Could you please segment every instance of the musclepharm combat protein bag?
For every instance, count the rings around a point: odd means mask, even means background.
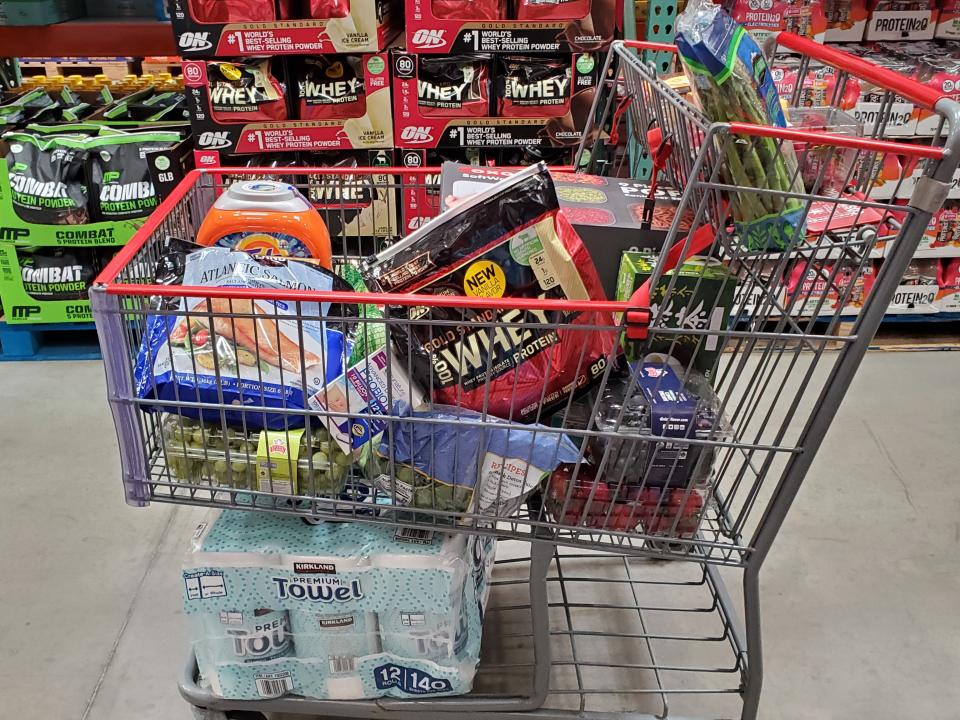
[[[79,249],[75,250],[66,250],[58,248],[37,248],[31,251],[18,249],[18,260],[23,288],[29,296],[38,301],[57,301],[85,299],[90,285],[99,270],[97,251]]]
[[[361,117],[366,113],[366,100],[362,58],[358,56],[332,55],[303,58],[298,67],[297,80],[299,120],[347,119]]]
[[[7,161],[12,202],[18,217],[25,222],[50,225],[74,225],[89,222],[85,166],[87,154],[83,138],[74,136],[39,136],[28,133],[9,133],[3,137],[9,147]]]
[[[460,117],[485,116],[489,114],[489,78],[488,67],[489,55],[451,55],[447,56],[420,56],[418,72],[418,103],[421,114],[431,116]]]
[[[569,57],[509,56],[498,58],[498,115],[505,117],[549,117],[565,115],[569,110],[572,91],[572,66]]]
[[[148,217],[160,202],[157,191],[151,180],[147,158],[149,153],[170,148],[181,140],[180,134],[175,132],[143,132],[92,138],[86,141],[90,159],[90,186],[95,220],[125,220]]]
[[[285,95],[285,88],[271,72],[271,60],[260,58],[237,63],[225,62],[208,62],[208,79],[211,110],[214,120],[221,123],[244,123],[278,121],[286,120],[288,116]]]
[[[604,294],[590,255],[560,210],[553,182],[545,166],[539,163],[468,198],[369,261],[364,270],[370,286],[385,292],[489,298],[532,298],[558,300],[603,300]],[[470,409],[513,420],[532,421],[591,382],[602,373],[614,345],[614,332],[587,328],[614,324],[608,313],[522,310],[505,306],[501,309],[467,309],[430,306],[391,309],[391,315],[409,320],[391,327],[399,353],[408,357],[414,380],[439,403]],[[490,322],[492,327],[464,325],[465,321]],[[448,322],[447,326],[422,324],[434,320]]]

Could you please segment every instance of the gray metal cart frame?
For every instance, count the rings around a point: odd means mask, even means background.
[[[456,319],[413,317],[408,309],[423,304],[422,296],[360,295],[292,291],[252,292],[156,285],[151,278],[167,236],[190,237],[231,174],[257,173],[253,170],[193,172],[93,285],[91,298],[106,365],[108,394],[120,441],[125,497],[134,506],[166,502],[489,534],[528,545],[529,556],[498,566],[504,572],[521,568],[521,578],[499,581],[495,590],[525,589],[526,598],[514,608],[528,613],[523,641],[533,652],[527,691],[435,699],[334,702],[291,698],[246,703],[217,698],[199,686],[192,660],[181,678],[181,692],[192,705],[213,711],[246,710],[347,717],[442,717],[459,711],[508,718],[613,717],[593,700],[617,694],[658,701],[649,712],[628,706],[616,714],[637,718],[673,716],[680,699],[734,697],[742,703],[733,712],[745,720],[757,718],[763,675],[759,571],[933,212],[941,206],[960,160],[960,106],[931,89],[835,50],[784,33],[779,45],[800,55],[793,104],[800,104],[804,78],[816,65],[835,68],[826,104],[839,109],[847,83],[865,81],[880,88],[879,119],[864,138],[734,124],[713,124],[639,59],[636,49],[666,49],[642,43],[616,43],[610,52],[581,151],[589,149],[592,168],[617,151],[618,132],[627,119],[632,132],[654,126],[677,146],[664,165],[665,180],[683,191],[651,278],[629,302],[543,300],[528,303],[529,318],[490,319],[519,302],[504,298],[431,297],[431,308],[443,308]],[[452,326],[492,336],[501,328],[525,328],[603,342],[606,349],[586,425],[574,422],[574,397],[537,433],[564,433],[590,448],[594,478],[605,472],[603,496],[580,460],[565,488],[544,487],[544,498],[521,509],[501,501],[485,508],[453,506],[433,488],[414,513],[393,501],[372,505],[357,468],[337,493],[306,482],[293,497],[248,484],[239,468],[250,462],[235,450],[211,450],[212,441],[190,450],[182,439],[184,416],[204,412],[203,440],[227,438],[229,404],[178,395],[171,400],[145,395],[138,384],[155,360],[142,343],[147,327],[159,317],[209,326],[257,319],[248,302],[260,298],[282,300],[295,309],[294,320],[309,320],[309,302],[368,303],[385,307],[384,328],[408,327],[406,357],[416,330],[428,346]],[[626,396],[613,422],[597,423],[601,395],[613,393],[620,346],[636,337],[667,355],[685,341],[694,355],[682,373],[684,384],[700,381],[692,369],[709,348],[720,348],[707,363],[715,399],[704,410],[702,432],[681,439],[649,432],[638,440],[625,423]],[[734,186],[723,172],[732,143],[761,141],[778,157],[794,153],[791,143],[826,148],[825,158],[854,155],[839,192],[826,189],[826,161],[799,193]],[[740,192],[799,200],[807,229],[785,247],[746,247],[726,228],[726,202]],[[433,169],[284,169],[280,174],[303,180],[303,187],[361,185],[380,198],[385,212],[408,191],[437,194]],[[729,272],[720,284],[738,294],[728,323],[714,324],[698,319],[722,316],[719,295],[696,313],[673,311],[672,301],[686,307],[673,266],[694,253],[723,259]],[[942,119],[929,147],[882,140],[886,119],[898,96]],[[870,199],[885,158],[905,158],[897,185],[914,184],[908,204],[895,206]],[[652,628],[652,614],[711,619],[718,629],[701,633]],[[577,613],[588,607],[590,616],[626,612],[636,624],[621,632],[590,628]],[[394,499],[401,481],[391,445],[377,492]],[[722,646],[728,662],[675,661],[663,645],[687,647],[688,657]],[[618,638],[643,651],[644,658],[590,655],[598,641],[615,645]],[[309,429],[334,413],[283,406],[268,411],[305,419]],[[624,440],[643,445],[643,462],[627,467],[616,456]],[[725,572],[740,572],[743,596],[742,614],[723,586]],[[348,264],[369,251],[344,235],[337,257]],[[878,276],[873,276],[872,252],[879,243],[893,244]],[[613,579],[589,573],[616,563],[624,566]],[[214,351],[212,367],[218,386],[227,367]],[[595,597],[600,584],[609,594],[628,593],[622,603]],[[570,597],[579,582],[595,595],[583,601]],[[653,466],[667,456],[667,478],[654,479]],[[630,677],[613,689],[602,684],[622,671]],[[482,417],[466,425],[488,427],[486,386]],[[541,379],[545,389],[559,370],[548,365]],[[499,425],[529,433],[529,426],[507,419]],[[356,317],[332,313],[326,322],[357,322]],[[324,476],[307,458],[304,477]],[[681,580],[662,577],[665,570],[695,575]],[[683,465],[693,455],[704,460],[695,471]],[[679,599],[689,591],[698,597],[685,608]],[[348,206],[326,209],[346,220]],[[570,645],[570,658],[558,651],[558,639]],[[840,332],[840,325],[855,316],[851,332]],[[639,364],[624,386],[631,392]],[[702,270],[692,292],[708,281]]]

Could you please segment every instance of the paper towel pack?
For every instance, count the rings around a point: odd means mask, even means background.
[[[311,525],[296,517],[238,511],[216,512],[198,528],[183,568],[185,612],[190,619],[194,647],[202,677],[217,695],[233,699],[258,699],[293,694],[320,699],[349,699],[461,694],[470,691],[479,657],[482,621],[495,547],[491,538],[360,523],[326,522]]]

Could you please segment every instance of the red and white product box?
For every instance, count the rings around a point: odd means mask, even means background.
[[[884,106],[885,90],[866,81],[852,78],[846,81],[842,109],[850,113],[863,124],[866,136],[872,134],[877,122],[885,118],[883,133],[884,137],[903,137],[916,135],[917,109],[913,103],[901,97],[895,97],[892,103]],[[916,59],[892,52],[878,44],[846,46],[844,50],[902,75],[914,76],[917,71],[917,63]],[[859,89],[859,96],[850,108],[854,86]],[[829,75],[835,72],[830,68],[823,68],[822,72]],[[826,95],[828,104],[831,96]]]
[[[902,64],[901,73],[908,74],[921,84],[935,88],[947,96],[956,99],[960,98],[960,49],[955,42],[941,46],[932,41],[912,41],[910,42],[881,42],[874,45],[875,54],[883,55],[889,65]],[[941,117],[932,111],[917,106],[914,110],[914,117],[918,120],[913,134],[920,136],[933,136],[938,130]],[[908,64],[913,66],[912,73],[907,69]]]
[[[171,19],[180,54],[186,58],[351,52],[376,52],[384,49],[396,34],[402,17],[398,0],[306,0],[302,3],[280,2],[281,14],[276,14],[272,0],[252,0],[242,3],[225,0],[169,0]]]
[[[793,316],[835,316],[839,310],[842,315],[855,315],[859,313],[874,283],[875,277],[873,265],[871,261],[858,273],[858,266],[845,261],[819,260],[809,263],[801,258],[787,272],[784,305]]]
[[[881,110],[888,117],[883,131],[885,137],[915,136],[917,124],[917,109],[913,103],[898,97],[890,104],[884,105],[883,91],[870,83],[848,75],[843,86],[843,94],[837,106],[863,124],[865,134],[869,134],[881,116]],[[828,66],[813,66],[804,75],[797,105],[811,107],[834,105],[833,101],[837,80],[837,70]],[[797,64],[787,59],[772,68],[772,76],[781,98],[791,104],[800,77]],[[902,74],[915,72],[915,66],[902,58],[893,58],[886,56],[881,64]],[[848,46],[846,50],[876,62],[881,50],[861,46]]]
[[[960,203],[948,200],[931,218],[916,250],[914,256],[918,258],[945,258],[960,257]]]
[[[901,281],[892,298],[887,310],[889,314],[908,315],[930,315],[939,312],[935,302],[939,293],[940,261],[936,259],[915,259],[909,265]]]
[[[394,135],[398,148],[412,149],[576,147],[580,141],[593,103],[600,66],[594,54],[571,55],[571,70],[563,87],[556,91],[554,78],[550,80],[550,92],[562,93],[565,99],[561,106],[546,106],[542,117],[531,116],[528,107],[514,109],[513,117],[499,117],[495,113],[517,103],[502,103],[502,82],[492,81],[492,66],[499,64],[490,59],[487,67],[481,67],[485,56],[459,56],[456,61],[470,61],[470,67],[459,74],[451,73],[442,86],[424,79],[420,70],[421,63],[435,62],[431,56],[422,57],[400,51],[393,53]]]
[[[284,96],[288,111],[284,120],[243,122],[240,113],[229,115],[241,118],[239,122],[219,122],[213,117],[207,62],[184,61],[183,74],[195,139],[196,161],[199,167],[209,166],[212,151],[242,154],[267,152],[308,151],[388,148],[393,146],[392,110],[388,55],[380,54],[363,55],[365,108],[362,116],[356,118],[300,121],[295,119],[294,105],[289,74]]]
[[[197,158],[203,157],[203,168],[264,167],[282,170],[289,167],[290,175],[269,175],[271,179],[302,184],[306,196],[320,213],[332,237],[338,242],[337,252],[366,255],[379,251],[378,241],[395,239],[401,236],[397,224],[399,200],[397,193],[398,179],[395,174],[354,173],[353,168],[395,168],[395,151],[391,149],[355,150],[292,153],[269,153],[253,155],[222,155],[217,151],[196,152]],[[319,173],[297,174],[299,168],[338,168],[338,174],[328,175]],[[257,175],[238,175],[226,176],[232,179],[253,179]]]
[[[960,258],[948,258],[940,261],[938,272],[938,290],[936,299],[934,303],[936,309],[940,312],[960,312]]]
[[[867,0],[824,0],[824,13],[826,17],[827,27],[824,37],[825,42],[858,42],[863,39],[869,14],[867,6]]]
[[[415,230],[440,213],[441,208],[439,167],[448,160],[466,165],[501,168],[521,167],[543,161],[550,165],[568,166],[572,164],[574,151],[564,148],[525,147],[520,148],[486,149],[468,148],[432,150],[405,149],[396,151],[399,165],[406,168],[416,169],[429,167],[439,171],[434,173],[411,172],[404,177],[400,203],[404,231],[408,233]]]
[[[511,3],[501,0],[405,0],[406,49],[416,53],[509,52],[520,53],[594,52],[606,49],[612,40],[622,35],[623,0],[515,0]]]
[[[941,5],[938,19],[935,30],[935,37],[939,39],[960,39],[960,0],[941,0]]]
[[[408,233],[414,231],[439,214],[440,210],[439,186],[440,182],[439,162],[433,162],[437,159],[429,156],[429,151],[421,150],[397,149],[400,166],[414,170],[427,167],[433,167],[437,172],[412,172],[403,176],[402,180],[400,205],[404,232]]]
[[[747,28],[758,41],[762,42],[773,33],[784,31],[809,37],[820,42],[824,40],[827,24],[824,0],[807,0],[801,3],[794,0],[734,0],[729,6],[729,12],[735,20]]]
[[[924,40],[933,39],[937,21],[937,13],[936,0],[905,2],[901,0],[875,0],[870,5],[870,16],[867,22],[864,37],[867,41],[880,40]]]

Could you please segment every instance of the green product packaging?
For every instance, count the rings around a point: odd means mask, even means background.
[[[298,488],[297,477],[298,461],[304,428],[286,431],[264,431],[260,433],[257,455],[257,471],[258,491],[289,495],[297,495]]]
[[[727,329],[736,288],[735,278],[719,260],[696,256],[690,258],[679,268],[665,274],[652,292],[650,300],[653,318],[660,317],[661,327],[686,328],[697,331]],[[693,362],[693,367],[710,381],[723,348],[723,339],[715,335],[692,334],[688,335],[658,335],[651,331],[651,339],[644,352],[670,354],[686,366]],[[617,300],[628,301],[636,289],[652,276],[658,257],[654,252],[629,250],[623,253],[617,284]],[[628,360],[633,361],[640,359],[631,343],[625,347]],[[661,308],[673,276],[677,277],[665,306]]]

